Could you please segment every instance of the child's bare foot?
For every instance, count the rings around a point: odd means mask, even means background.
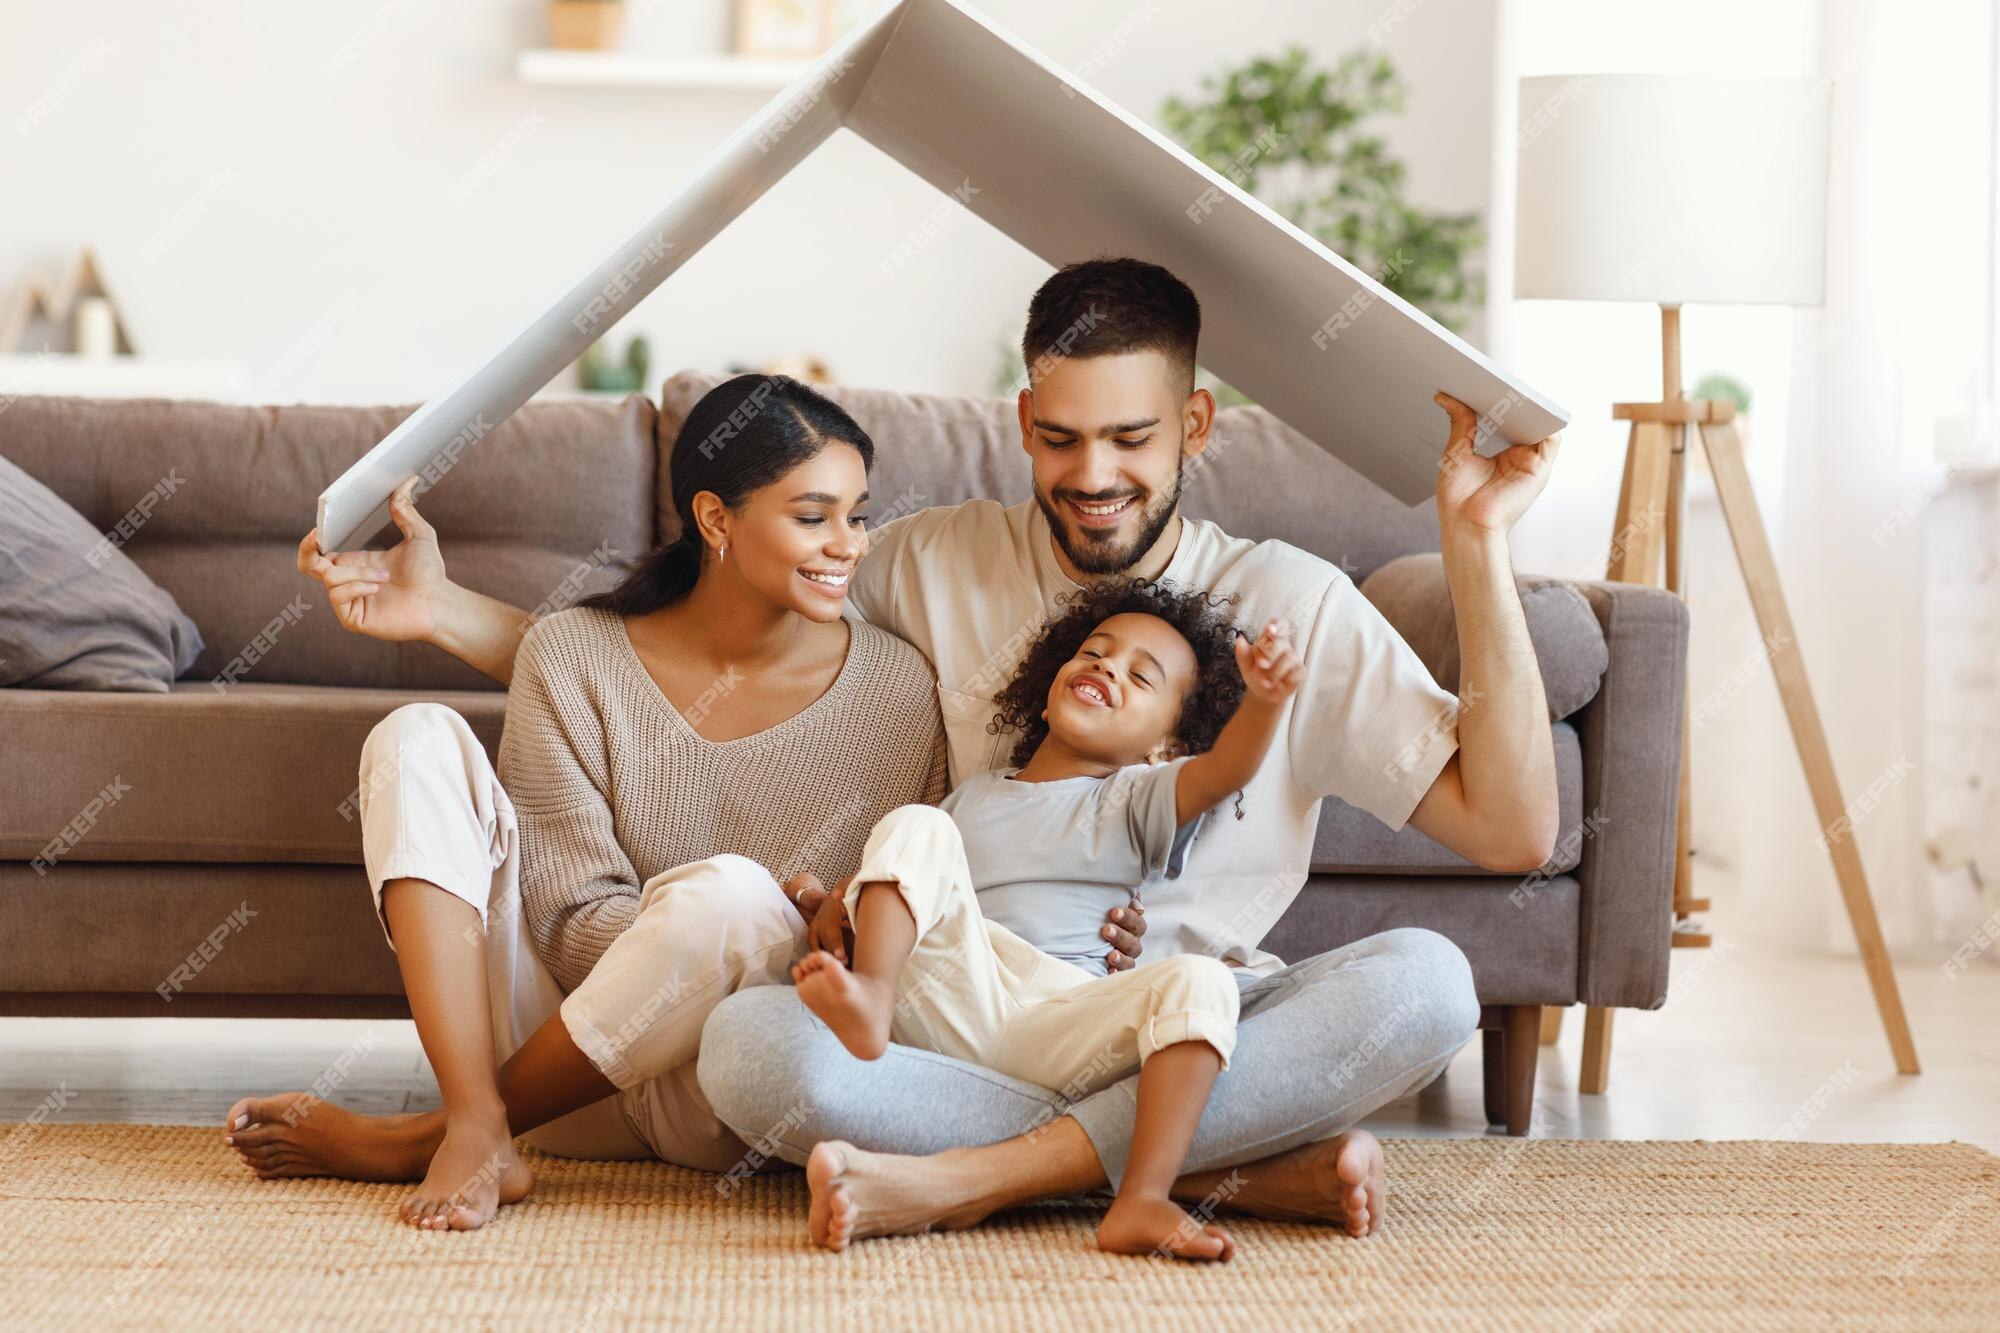
[[[1097,1232],[1097,1247],[1108,1252],[1139,1255],[1155,1254],[1196,1261],[1226,1261],[1234,1255],[1233,1241],[1222,1228],[1202,1223],[1169,1199],[1120,1194],[1112,1204]]]
[[[830,1028],[852,1054],[867,1061],[880,1058],[886,1050],[892,1020],[894,997],[891,989],[881,983],[853,973],[830,954],[821,950],[812,952],[793,967],[793,977],[800,999]]]

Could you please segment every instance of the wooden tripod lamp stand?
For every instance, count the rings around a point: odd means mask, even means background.
[[[1685,398],[1681,386],[1679,308],[1687,302],[1805,306],[1823,304],[1830,86],[1811,79],[1715,76],[1597,75],[1522,79],[1516,297],[1651,302],[1661,307],[1662,389],[1660,401],[1614,404],[1613,416],[1631,426],[1606,575],[1609,580],[1658,584],[1685,596],[1684,466],[1691,434],[1702,444],[1863,962],[1899,1073],[1916,1074],[1919,1063],[1775,562],[1744,460],[1732,403]],[[1674,882],[1673,944],[1706,945],[1708,934],[1682,928],[1709,904],[1692,893],[1687,725],[1684,718]],[[1602,1093],[1607,1085],[1612,1009],[1587,1010],[1581,1090]],[[1551,1010],[1542,1037],[1551,1043],[1559,1030],[1560,1011]]]

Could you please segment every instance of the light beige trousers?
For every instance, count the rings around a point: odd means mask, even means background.
[[[945,1054],[1077,1097],[1127,1077],[1163,1046],[1188,1041],[1206,1041],[1227,1064],[1235,1045],[1240,990],[1232,970],[1213,956],[1177,955],[1122,973],[1098,976],[1043,952],[980,913],[960,832],[950,816],[934,806],[910,805],[893,810],[875,825],[845,899],[853,921],[862,891],[869,883],[894,883],[916,921],[918,940],[900,976],[891,1039]]]
[[[767,869],[742,856],[724,855],[677,867],[644,883],[637,915],[574,992],[564,995],[535,951],[519,902],[520,849],[514,810],[481,744],[461,716],[439,703],[399,707],[372,730],[362,750],[359,806],[368,881],[380,915],[383,885],[400,877],[423,880],[475,907],[480,918],[466,945],[483,947],[496,1062],[503,1062],[548,1018],[558,1013],[580,1049],[620,1092],[524,1136],[538,1148],[564,1156],[598,1159],[656,1158],[699,1169],[726,1172],[746,1159],[746,1145],[715,1117],[695,1078],[695,1059],[704,1022],[721,1000],[743,986],[782,983],[804,944],[804,925]]]

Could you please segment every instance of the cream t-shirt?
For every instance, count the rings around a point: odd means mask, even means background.
[[[1228,614],[1253,635],[1267,620],[1278,619],[1305,660],[1306,682],[1289,703],[1267,759],[1242,795],[1240,819],[1233,798],[1204,816],[1181,875],[1136,884],[1148,912],[1143,960],[1178,953],[1203,953],[1262,974],[1283,964],[1256,946],[1295,898],[1308,873],[1321,800],[1333,794],[1399,830],[1457,747],[1457,702],[1340,568],[1287,543],[1233,538],[1207,520],[1185,519],[1177,549],[1160,579],[1184,590],[1200,589],[1240,598]],[[988,734],[995,696],[1011,676],[1061,595],[1078,589],[1057,562],[1048,521],[1032,499],[1011,507],[975,500],[907,515],[870,534],[870,549],[850,583],[847,614],[897,634],[923,652],[935,666],[954,788],[978,773],[1009,766],[1015,733]]]

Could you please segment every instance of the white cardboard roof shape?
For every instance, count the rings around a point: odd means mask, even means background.
[[[1163,264],[1191,284],[1204,309],[1202,363],[1406,504],[1431,497],[1446,424],[1431,395],[1442,388],[1481,412],[1493,430],[1477,447],[1484,455],[1549,435],[1567,420],[1556,406],[1175,145],[957,0],[891,0],[721,145],[658,213],[488,361],[442,396],[430,400],[319,497],[321,546],[330,551],[370,537],[387,521],[387,493],[414,472],[432,481],[838,129],[851,130],[1054,266],[1101,255],[1132,255]]]

